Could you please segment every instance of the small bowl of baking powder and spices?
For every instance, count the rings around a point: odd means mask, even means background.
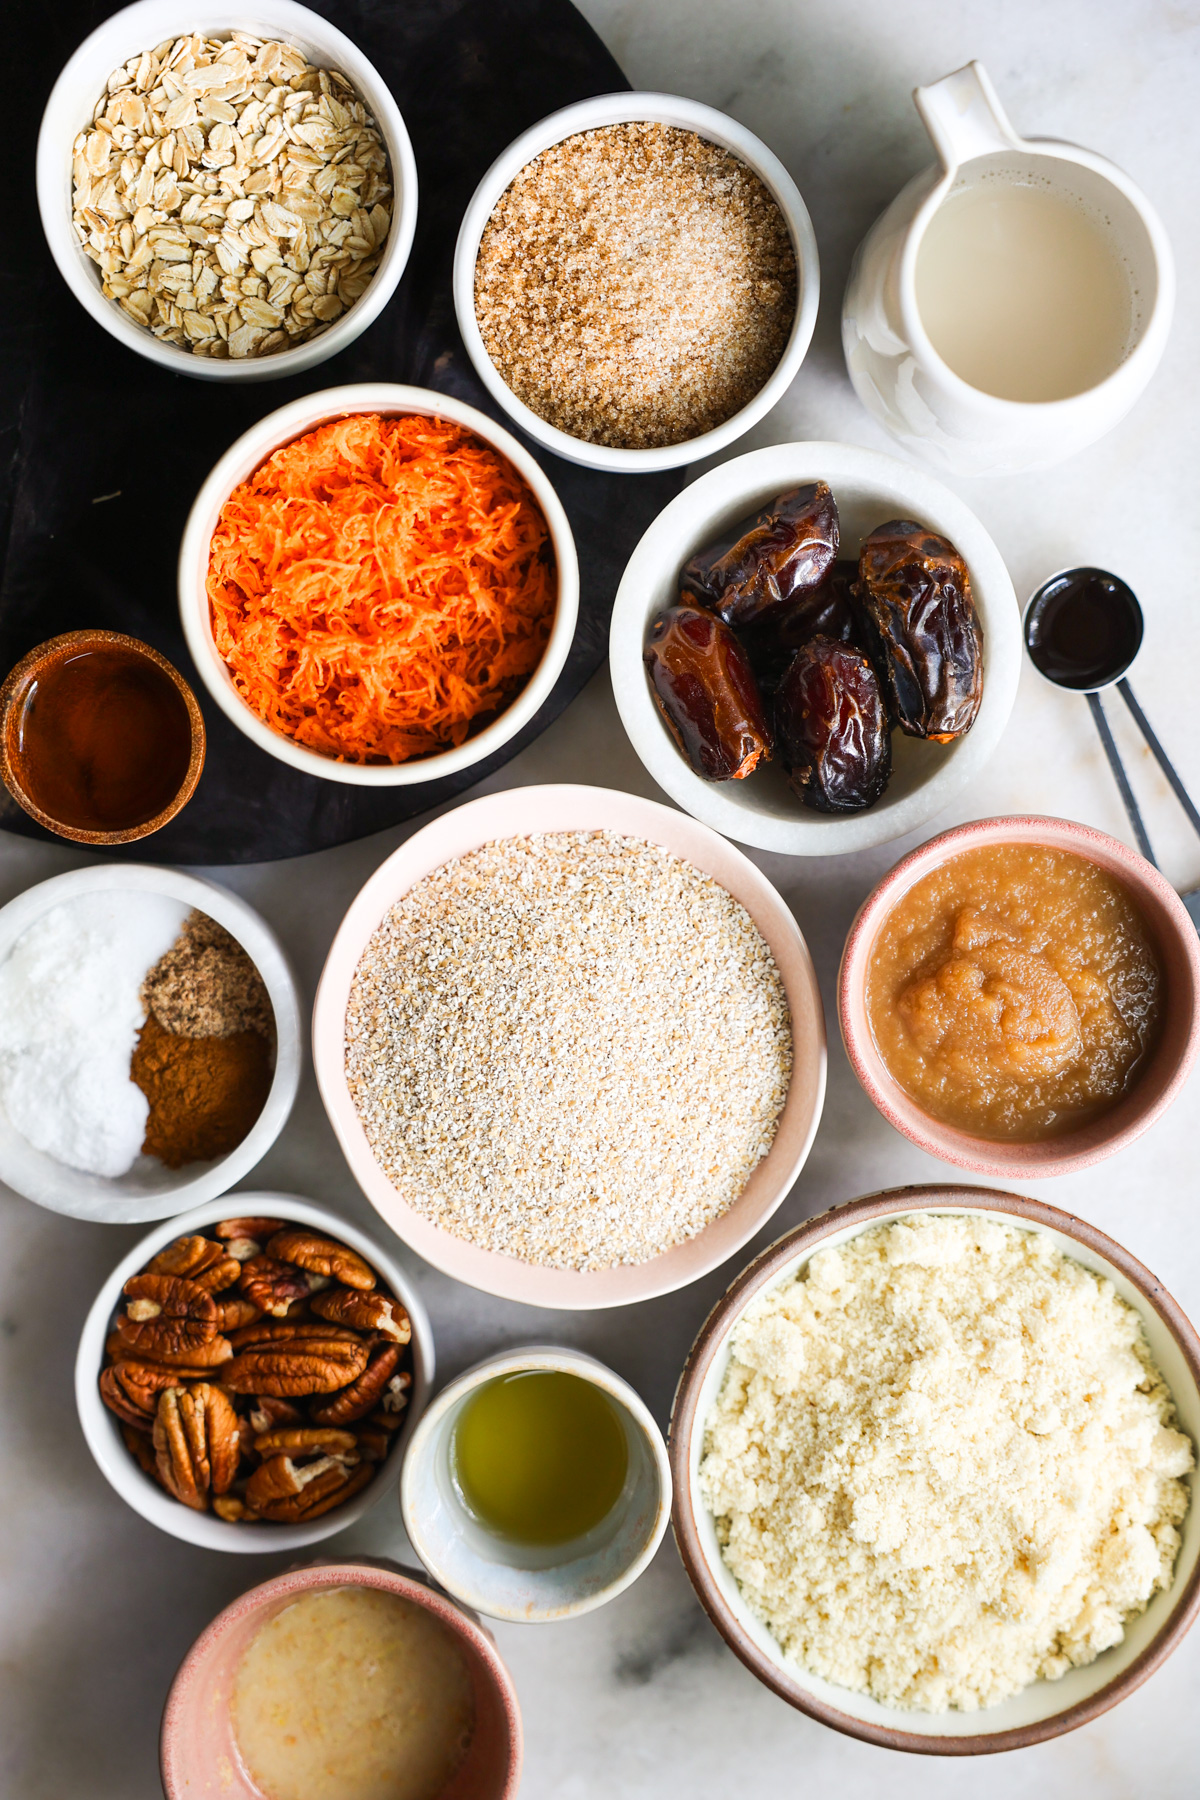
[[[300,1066],[300,1025],[297,992],[282,949],[262,919],[240,899],[192,876],[153,867],[104,866],[63,875],[33,887],[0,911],[0,1179],[37,1203],[72,1216],[121,1224],[166,1216],[224,1192],[252,1168],[280,1132],[296,1095]]]
[[[840,1206],[779,1239],[740,1275],[704,1324],[679,1382],[670,1429],[677,1545],[701,1601],[734,1652],[774,1693],[838,1731],[893,1749],[957,1756],[1024,1748],[1089,1722],[1136,1689],[1177,1646],[1200,1610],[1200,1518],[1192,1494],[1200,1429],[1200,1337],[1161,1283],[1121,1246],[1087,1223],[1033,1199],[986,1188],[900,1188]]]
[[[564,458],[594,468],[627,473],[681,466],[711,455],[740,437],[782,397],[806,355],[816,318],[820,275],[813,229],[801,196],[780,161],[750,132],[717,110],[676,96],[635,92],[597,97],[554,113],[516,140],[484,176],[464,216],[455,252],[454,285],[457,320],[475,369],[493,396],[531,438]]]

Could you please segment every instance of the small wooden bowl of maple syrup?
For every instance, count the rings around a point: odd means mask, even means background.
[[[50,832],[83,844],[103,846],[137,841],[164,827],[182,809],[194,791],[202,771],[206,741],[203,720],[192,690],[172,664],[147,643],[115,632],[95,629],[65,633],[34,648],[13,668],[0,688],[0,779],[20,806]]]

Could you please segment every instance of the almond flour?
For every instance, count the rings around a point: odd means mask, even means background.
[[[381,1167],[409,1203],[458,1238],[536,1263],[580,1270],[644,1261],[696,1234],[732,1204],[774,1139],[792,1068],[791,1023],[783,983],[770,951],[746,911],[718,883],[657,845],[605,833],[572,832],[497,841],[434,870],[394,906],[371,937],[356,971],[346,1014],[346,1076],[351,1097]]]
[[[565,433],[587,441],[629,449],[679,444],[716,427],[748,404],[774,371],[788,341],[796,310],[798,270],[784,214],[759,178],[731,153],[687,130],[637,121],[581,133],[547,149],[525,167],[500,198],[481,237],[475,272],[476,314],[484,345],[502,377],[529,408]]]
[[[700,1479],[728,1565],[748,1605],[803,1669],[892,1706],[935,1712],[992,1706],[1039,1678],[1054,1679],[1123,1640],[1125,1623],[1171,1582],[1194,1457],[1136,1315],[1107,1282],[1059,1252],[1048,1236],[973,1217],[917,1214],[815,1254],[804,1272],[752,1304],[736,1330],[729,1367],[709,1423]]]

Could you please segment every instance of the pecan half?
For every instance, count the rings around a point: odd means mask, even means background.
[[[233,1346],[227,1337],[217,1334],[207,1342],[184,1347],[176,1350],[161,1344],[147,1343],[144,1335],[137,1334],[125,1315],[118,1315],[113,1354],[114,1362],[142,1360],[173,1370],[178,1381],[194,1377],[204,1378],[215,1368],[227,1362],[233,1356]]]
[[[254,1449],[264,1460],[280,1455],[292,1457],[320,1453],[328,1456],[353,1457],[357,1447],[356,1438],[352,1433],[339,1430],[301,1426],[297,1427],[279,1427],[260,1434],[255,1440]]]
[[[211,1295],[191,1281],[174,1276],[158,1274],[138,1274],[125,1283],[126,1312],[118,1321],[118,1331],[129,1347],[153,1359],[165,1351],[175,1356],[200,1350],[217,1336],[216,1305]]]
[[[217,1301],[217,1318],[218,1330],[227,1334],[243,1328],[256,1322],[261,1316],[261,1310],[252,1301],[241,1295],[219,1297]]]
[[[153,1433],[159,1475],[167,1489],[183,1503],[196,1510],[207,1510],[210,1493],[222,1494],[231,1486],[236,1476],[239,1457],[240,1425],[230,1400],[220,1388],[202,1382],[191,1389],[168,1388],[160,1395]]]
[[[230,1240],[225,1244],[225,1248],[231,1258],[241,1264],[258,1255],[262,1254],[262,1245],[260,1241],[250,1237],[238,1237]]]
[[[345,1460],[328,1457],[298,1468],[286,1455],[266,1461],[247,1484],[246,1501],[260,1510],[262,1517],[273,1522],[292,1523],[317,1516],[342,1503],[374,1477],[375,1465],[361,1462],[350,1468]]]
[[[136,1429],[127,1424],[122,1424],[121,1433],[126,1446],[144,1473],[158,1484],[162,1485],[158,1472],[156,1455],[152,1440],[148,1430]]]
[[[199,1235],[189,1235],[178,1239],[155,1256],[147,1266],[146,1273],[171,1275],[192,1280],[209,1292],[220,1291],[237,1279],[239,1268],[222,1245]]]
[[[355,1434],[360,1454],[366,1460],[377,1463],[385,1460],[391,1448],[392,1438],[386,1430],[369,1423],[356,1428]]]
[[[260,1515],[247,1506],[244,1500],[231,1493],[214,1497],[211,1508],[224,1522],[255,1522],[259,1520]]]
[[[256,1255],[241,1265],[239,1282],[243,1295],[263,1311],[277,1318],[285,1317],[293,1302],[308,1298],[319,1279],[290,1264],[267,1255]]]
[[[268,1255],[330,1279],[336,1280],[351,1288],[369,1290],[377,1284],[375,1274],[366,1261],[344,1245],[301,1228],[285,1228],[274,1235],[267,1244]]]
[[[411,1326],[407,1313],[397,1300],[378,1291],[366,1292],[341,1286],[313,1295],[311,1302],[312,1311],[331,1322],[355,1327],[363,1331],[378,1333],[393,1340],[399,1345],[406,1345],[411,1339]]]
[[[216,1239],[227,1241],[248,1238],[264,1242],[284,1228],[284,1221],[258,1216],[245,1216],[220,1221],[212,1229]]]
[[[233,1391],[246,1394],[291,1397],[317,1393],[331,1393],[357,1379],[368,1363],[368,1349],[363,1343],[327,1338],[268,1344],[243,1350],[222,1368],[221,1382]]]
[[[356,1344],[362,1342],[361,1335],[351,1328],[310,1320],[293,1321],[290,1315],[283,1320],[264,1318],[234,1332],[230,1340],[236,1350],[262,1345],[301,1342],[311,1339],[322,1341],[338,1340]]]
[[[151,1429],[161,1393],[165,1388],[181,1386],[180,1371],[130,1359],[102,1370],[99,1383],[101,1396],[107,1406],[121,1418],[146,1432]],[[203,1380],[207,1372],[196,1371]]]
[[[250,1425],[256,1434],[264,1433],[278,1426],[302,1424],[304,1416],[300,1410],[285,1399],[273,1396],[260,1395],[255,1397],[253,1405],[248,1415]]]
[[[125,1391],[119,1380],[116,1366],[103,1369],[99,1378],[99,1392],[104,1405],[120,1419],[124,1425],[138,1432],[149,1432],[153,1422],[153,1412],[140,1406]]]
[[[381,1344],[371,1352],[365,1369],[359,1377],[326,1400],[310,1407],[310,1416],[317,1425],[338,1426],[360,1419],[381,1403],[400,1356],[400,1346],[392,1344]]]

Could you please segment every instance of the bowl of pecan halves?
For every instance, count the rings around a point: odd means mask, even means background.
[[[227,1195],[157,1227],[119,1265],[102,1288],[84,1326],[76,1366],[76,1399],[86,1440],[105,1477],[137,1512],[172,1535],[205,1547],[247,1553],[312,1544],[346,1527],[397,1486],[404,1449],[432,1381],[434,1361],[429,1320],[409,1278],[376,1242],[331,1212],[290,1195],[262,1193]]]

